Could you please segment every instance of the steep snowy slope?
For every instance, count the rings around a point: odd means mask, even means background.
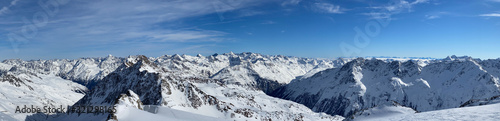
[[[15,119],[10,116],[10,115],[5,114],[2,112],[0,112],[0,121],[17,121],[20,119]]]
[[[393,117],[402,116],[413,114],[417,113],[416,112],[416,111],[410,108],[402,106],[396,103],[389,103],[385,104],[379,105],[373,108],[365,109],[361,112],[357,113],[347,119],[349,120],[353,120],[351,119],[362,121],[373,121],[388,120],[392,120],[389,118]]]
[[[375,59],[367,59],[359,58],[346,64],[340,68],[328,69],[308,78],[293,81],[288,85],[275,91],[272,95],[282,98],[298,102],[309,107],[314,111],[323,112],[334,115],[338,115],[349,116],[365,109],[373,107],[393,101],[418,111],[429,111],[434,110],[460,107],[476,100],[484,100],[496,97],[500,94],[498,78],[487,72],[475,59],[469,58],[462,58],[431,63],[423,67],[414,61],[399,62],[399,61],[386,62]]]
[[[7,115],[16,119],[17,120],[24,120],[27,115],[30,115],[30,113],[24,113],[16,112],[16,108],[19,106],[21,108],[25,106],[30,107],[32,106],[42,108],[45,106],[52,107],[57,107],[61,106],[65,107],[73,104],[77,101],[83,96],[82,92],[87,91],[87,88],[81,85],[68,80],[63,79],[59,77],[52,75],[34,74],[14,72],[8,72],[0,71],[0,110],[3,115]]]
[[[171,108],[165,107],[159,107],[158,109],[158,113],[156,114],[137,109],[138,108],[122,107],[118,107],[117,121],[139,121],[143,120],[148,121],[232,121],[232,120],[217,118],[195,114],[188,112],[177,110]]]
[[[140,120],[155,121],[166,121],[164,120],[173,121],[202,121],[200,120],[207,121],[230,121],[224,119],[211,117],[178,110],[173,109],[166,107],[162,107],[147,105],[143,105],[138,95],[133,92],[134,91],[129,90],[126,94],[122,94],[115,105],[117,111],[110,116],[109,121],[136,121]]]

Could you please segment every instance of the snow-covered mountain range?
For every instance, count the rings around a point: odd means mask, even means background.
[[[271,95],[303,104],[315,111],[320,112],[325,112],[329,114],[346,116],[353,118],[353,114],[361,113],[365,110],[370,109],[391,102],[413,109],[419,112],[462,107],[481,101],[485,104],[489,101],[497,99],[500,94],[498,69],[499,69],[500,60],[484,60],[474,59],[470,57],[459,57],[454,56],[440,60],[436,60],[425,66],[423,66],[414,61],[400,61],[386,62],[376,59],[369,59],[359,58],[350,62],[339,68],[328,69],[320,72],[311,77],[295,80],[287,85],[278,89]]]
[[[28,73],[42,74],[47,75],[55,75],[59,77],[79,83],[88,87],[92,87],[99,80],[106,76],[117,68],[123,64],[124,58],[119,58],[109,55],[108,57],[100,58],[83,58],[72,60],[65,59],[47,60],[35,60],[27,61],[16,59],[5,60],[1,63],[9,66],[5,66],[2,68],[9,68],[10,71],[20,71]]]
[[[0,107],[0,115],[16,120],[130,120],[130,113],[140,116],[172,118],[171,116],[179,115],[178,120],[187,120],[200,118],[216,120],[343,120],[345,116],[351,119],[376,107],[393,103],[419,112],[487,104],[498,99],[499,91],[500,60],[483,60],[452,56],[444,59],[406,58],[374,58],[370,59],[358,58],[321,59],[304,58],[278,55],[274,56],[251,53],[232,53],[216,54],[208,56],[168,55],[158,57],[130,56],[125,58],[111,56],[100,58],[84,58],[72,60],[6,60],[0,63],[1,78],[0,85],[1,100]],[[21,105],[67,105],[80,106],[84,105],[117,106],[117,112],[98,115],[92,114],[17,114],[12,112]],[[149,107],[155,107],[153,113]],[[25,101],[20,101],[17,97]]]
[[[30,73],[34,75],[46,75],[72,81],[86,86],[89,90],[74,92],[80,95],[85,94],[78,102],[71,100],[76,105],[113,105],[120,94],[124,93],[128,90],[132,90],[139,95],[143,103],[149,105],[157,105],[185,111],[195,112],[201,115],[228,119],[262,120],[266,119],[285,120],[290,119],[317,120],[317,118],[336,120],[342,119],[342,117],[313,112],[305,106],[294,102],[268,96],[264,92],[271,91],[276,88],[287,83],[296,77],[309,73],[339,66],[346,62],[342,60],[315,59],[284,56],[270,56],[253,53],[227,53],[207,56],[169,55],[158,57],[132,56],[121,58],[110,56],[103,58],[85,58],[73,60],[37,60],[33,61],[13,60],[5,60],[2,64],[2,68],[7,72]],[[59,119],[75,118],[69,116],[55,116]],[[36,119],[44,116],[31,116],[27,119]],[[56,102],[52,104],[68,104]],[[6,109],[11,110],[12,106]],[[9,102],[17,102],[13,100]]]

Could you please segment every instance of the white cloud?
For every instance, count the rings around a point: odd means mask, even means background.
[[[187,1],[181,0],[151,0],[147,2],[140,0],[87,0],[85,1],[72,1],[59,8],[59,12],[54,17],[49,17],[48,22],[45,26],[39,28],[36,36],[19,46],[20,53],[31,53],[33,54],[40,53],[28,48],[34,46],[40,50],[48,49],[56,51],[67,51],[68,54],[79,51],[88,51],[84,48],[90,48],[99,52],[111,51],[127,53],[145,53],[154,50],[160,54],[166,47],[163,45],[169,45],[170,49],[175,49],[187,45],[208,44],[216,43],[222,41],[232,40],[226,32],[197,28],[205,23],[185,22],[195,17],[209,15],[217,17],[219,13],[235,11],[236,14],[224,14],[225,16],[234,15],[237,17],[239,10],[262,4],[269,1],[263,0],[191,0]],[[7,33],[11,32],[20,34],[19,30],[23,24],[7,25],[1,23],[11,23],[20,21],[22,17],[26,17],[31,18],[35,12],[25,12],[20,14],[6,14],[0,18],[1,33]],[[14,2],[21,9],[35,9],[39,8],[37,1],[30,1],[34,4],[22,4]],[[145,46],[140,49],[134,49],[138,46]],[[218,19],[212,22],[220,22]]]
[[[286,1],[282,2],[281,6],[282,4],[282,6],[295,5],[299,4],[302,0],[284,0]]]
[[[11,7],[17,4],[18,1],[21,1],[19,0],[13,0],[13,2],[12,0],[8,6],[7,6],[2,7],[2,9],[0,9],[0,15],[3,15],[9,12],[10,11],[10,7]]]
[[[7,7],[2,7],[2,9],[0,9],[0,15],[2,15],[8,12],[9,10],[9,8]]]
[[[240,10],[239,12],[239,16],[235,16],[238,17],[245,17],[259,15],[265,14],[265,12],[253,10]]]
[[[426,19],[428,19],[428,20],[440,18],[440,16],[436,15],[425,15]]]
[[[364,13],[360,14],[363,15],[370,16],[370,19],[389,19],[391,18],[391,14],[387,12],[373,12],[369,13]]]
[[[490,13],[488,14],[482,14],[478,16],[491,17],[500,17],[500,13]]]
[[[117,16],[146,17],[152,17],[159,21],[167,21],[176,20],[188,17],[210,14],[215,13],[221,13],[229,11],[243,8],[257,3],[250,0],[233,1],[235,0],[222,2],[220,0],[210,1],[205,0],[177,1],[166,1],[156,0],[145,2],[141,0],[128,0],[124,1],[120,0],[107,0],[105,1],[93,2],[89,4],[90,10],[97,10],[97,14],[101,16],[111,16],[109,17]]]
[[[119,36],[118,40],[133,39],[143,37],[148,39],[142,41],[166,41],[185,42],[208,41],[217,41],[226,34],[224,32],[207,30],[193,28],[188,24],[168,24],[177,22],[185,18],[212,14],[216,17],[218,12],[225,12],[243,8],[257,4],[260,1],[248,0],[235,1],[233,0],[219,1],[213,4],[213,1],[201,0],[181,1],[171,1],[155,0],[147,2],[140,0],[105,0],[107,1],[89,2],[87,6],[89,8],[87,12],[95,12],[83,17],[78,16],[54,24],[59,25],[68,22],[78,26],[69,29],[74,32],[79,33],[83,36],[91,35],[94,36]],[[155,26],[162,27],[158,30]],[[114,39],[116,38],[108,37]]]
[[[404,0],[400,0],[400,1],[392,3],[391,5],[385,6],[385,10],[386,9],[391,12],[402,12],[400,11],[408,10],[410,12],[412,11],[412,7],[415,5],[423,3],[428,3],[428,0],[416,0],[412,2]]]
[[[425,19],[429,20],[434,19],[436,19],[444,17],[455,17],[462,16],[461,14],[457,14],[452,12],[442,11],[440,12],[436,12],[430,13],[426,15],[425,14]]]
[[[373,9],[378,10],[370,13],[362,14],[365,15],[370,16],[371,19],[390,19],[395,20],[392,18],[390,18],[394,15],[402,13],[406,11],[409,12],[413,12],[413,6],[420,4],[427,3],[429,3],[429,0],[416,0],[412,1],[402,0],[395,0],[393,1],[388,3],[385,5],[368,7],[371,9]],[[440,16],[428,16],[433,19],[434,19]]]
[[[19,0],[14,0],[12,1],[11,1],[10,5],[12,5],[12,6],[17,4],[17,2],[21,1]]]
[[[328,3],[315,3],[314,5],[317,10],[321,12],[332,13],[337,13],[335,14],[343,13],[343,11],[342,11],[340,6],[338,5],[336,5]]]
[[[276,22],[272,21],[266,21],[264,22],[260,23],[262,24],[276,24]]]
[[[182,30],[180,31],[171,31],[163,33],[144,34],[144,36],[152,37],[153,39],[164,42],[166,41],[171,42],[173,41],[178,42],[203,41],[221,41],[222,39],[217,37],[220,37],[226,34],[227,33],[217,31],[199,30],[196,31],[192,30]]]
[[[183,24],[182,19],[198,16],[212,14],[216,17],[218,12],[227,12],[244,8],[258,4],[263,1],[249,0],[216,0],[216,2],[205,0],[192,0],[188,1],[178,0],[173,1],[153,0],[146,2],[139,0],[112,0],[96,1],[80,1],[76,4],[68,4],[65,8],[61,7],[60,13],[53,18],[49,18],[49,24],[46,25],[40,33],[38,39],[46,39],[43,41],[56,41],[60,39],[64,40],[101,41],[115,41],[131,39],[135,39],[139,37],[144,37],[157,42],[159,38],[164,37],[163,41],[184,41],[188,42],[197,40],[204,41],[203,38],[210,40],[225,35],[224,32],[219,32],[193,28],[188,24]],[[44,34],[51,35],[51,38],[42,38]],[[97,39],[90,39],[94,37]]]

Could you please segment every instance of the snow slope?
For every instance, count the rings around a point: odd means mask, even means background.
[[[0,112],[0,121],[15,121],[19,120],[17,119],[12,118],[10,115],[5,114],[2,112]]]
[[[122,94],[115,105],[117,112],[113,113],[111,117],[113,117],[108,121],[137,121],[141,120],[154,121],[162,121],[166,120],[171,121],[198,121],[202,120],[207,121],[230,121],[223,119],[217,118],[195,114],[188,112],[173,109],[165,107],[159,107],[155,106],[152,110],[147,111],[146,107],[151,107],[149,106],[144,106],[140,100],[139,96],[132,91],[130,89],[126,94]]]
[[[398,105],[399,104],[386,104],[384,105],[380,105],[372,108],[366,109],[363,111],[349,118],[350,120],[353,119],[357,121],[374,121],[387,120],[391,120],[391,117],[403,116],[413,114],[417,113],[416,112],[416,111],[410,108]]]
[[[489,104],[491,105],[486,105],[470,107],[457,108],[440,110],[432,111],[417,113],[413,113],[406,111],[407,109],[399,107],[386,107],[381,109],[377,109],[379,113],[374,113],[373,115],[358,117],[354,118],[354,120],[365,121],[375,120],[396,121],[419,120],[442,121],[470,121],[474,120],[481,121],[491,121],[500,119],[500,104]],[[405,113],[399,113],[403,111]]]
[[[24,73],[8,72],[0,72],[0,111],[7,111],[5,112],[0,112],[4,115],[8,115],[13,118],[17,120],[24,120],[27,115],[31,115],[28,113],[15,113],[17,106],[22,107],[25,105],[29,107],[32,105],[42,108],[43,106],[58,107],[61,105],[65,107],[71,105],[77,101],[85,95],[81,93],[87,91],[88,91],[86,87],[68,80],[63,79],[59,77],[53,75],[33,74],[33,75]]]
[[[155,114],[135,108],[118,106],[117,109],[119,110],[117,116],[117,120],[120,121],[173,121],[229,121],[231,120],[211,117],[201,115],[183,111],[173,109],[165,107],[159,107],[158,112],[159,113]]]

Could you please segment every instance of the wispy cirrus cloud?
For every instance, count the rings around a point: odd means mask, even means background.
[[[500,17],[500,13],[491,13],[487,14],[481,14],[478,16],[489,17]]]
[[[227,33],[219,31],[203,30],[181,30],[177,31],[168,31],[156,33],[135,33],[139,36],[146,36],[150,38],[159,42],[199,42],[222,41],[224,40],[223,36],[227,34]]]
[[[410,12],[414,10],[412,9],[414,5],[416,5],[424,3],[428,3],[430,1],[428,0],[418,0],[412,1],[400,0],[398,1],[393,1],[395,2],[391,5],[385,6],[384,8],[391,12],[399,12],[404,11],[406,10]]]
[[[429,0],[416,0],[412,1],[404,0],[391,0],[391,1],[385,4],[377,6],[372,6],[367,8],[374,10],[372,12],[368,13],[363,13],[362,15],[370,16],[370,19],[390,19],[394,20],[395,19],[391,17],[394,15],[402,13],[406,13],[413,12],[413,7],[416,5],[427,3],[429,3]],[[429,15],[425,17],[433,19],[439,18],[439,16],[434,15]]]
[[[37,29],[37,34],[27,42],[19,46],[19,51],[29,51],[33,50],[32,54],[39,53],[39,50],[50,51],[64,51],[68,53],[75,51],[83,51],[76,48],[92,48],[99,47],[103,53],[110,52],[131,51],[121,49],[132,48],[141,45],[149,45],[153,43],[166,46],[182,43],[200,44],[215,43],[232,39],[229,37],[225,37],[228,33],[223,31],[198,28],[196,24],[183,22],[194,17],[198,17],[212,14],[215,18],[220,13],[231,12],[269,2],[264,0],[191,0],[187,1],[179,0],[151,0],[146,2],[141,0],[108,0],[70,1],[70,2],[64,6],[58,7],[59,11],[54,17],[50,17],[46,26]],[[24,17],[28,16],[29,18],[36,13],[38,9],[42,12],[44,11],[37,5],[37,1],[32,1],[28,4],[15,8],[32,10],[25,13],[5,14],[4,18],[0,18],[0,41],[3,41],[1,46],[7,47],[10,45],[6,33],[15,33],[21,35],[22,21]],[[154,48],[150,47],[148,51],[153,50],[160,52],[164,52],[162,47],[156,46]],[[15,0],[11,2],[10,6],[16,5],[19,0]],[[27,49],[36,45],[39,49]],[[13,51],[2,51],[5,53],[13,53]],[[112,48],[115,46],[120,46],[120,49]],[[20,23],[21,24],[6,24],[9,23]],[[136,51],[146,51],[144,49]],[[214,22],[220,22],[215,19]]]
[[[440,16],[436,15],[425,15],[425,18],[429,20],[434,19],[440,18]]]
[[[494,2],[500,2],[500,0],[489,0],[487,1]]]
[[[156,41],[161,37],[168,37],[168,39],[162,39],[162,41],[170,40],[174,41],[201,40],[203,36],[207,39],[214,39],[207,35],[215,33],[200,29],[186,29],[190,26],[175,25],[167,24],[185,18],[209,14],[217,12],[212,7],[204,2],[200,1],[189,2],[179,1],[166,2],[160,1],[145,2],[137,0],[117,1],[107,0],[109,1],[97,1],[78,3],[80,7],[75,7],[76,9],[69,7],[63,11],[55,18],[50,21],[48,25],[40,30],[40,35],[35,38],[38,41],[52,42],[61,40],[82,41],[93,41],[106,42],[121,41],[133,39],[140,39],[145,42],[150,41]],[[223,9],[227,11],[234,9],[238,9],[240,6]],[[50,35],[50,38],[44,38],[46,35]],[[156,28],[155,26],[160,26],[163,28]],[[180,37],[174,40],[173,37]],[[184,37],[189,35],[193,37]]]
[[[238,16],[237,14],[236,18],[243,17],[248,17],[253,16],[266,14],[266,12],[255,10],[248,10],[244,9],[246,10],[239,10],[238,12]]]
[[[450,12],[442,11],[441,12],[437,12],[429,13],[424,16],[426,20],[438,19],[446,16],[456,16],[454,17],[458,16],[462,16],[462,15]]]
[[[276,22],[268,20],[269,21],[265,21],[260,24],[276,24]]]
[[[335,5],[330,3],[314,3],[314,9],[320,12],[329,13],[337,14],[344,13],[344,11],[339,5]]]
[[[302,0],[286,0],[280,4],[283,6],[294,5],[295,5],[299,4]]]
[[[14,6],[21,0],[12,0],[9,5],[5,6],[3,6],[0,10],[0,16],[9,12],[10,11],[10,7]]]
[[[369,16],[370,18],[368,19],[392,19],[391,16],[391,14],[387,12],[372,12],[368,13],[361,13],[361,15]]]

